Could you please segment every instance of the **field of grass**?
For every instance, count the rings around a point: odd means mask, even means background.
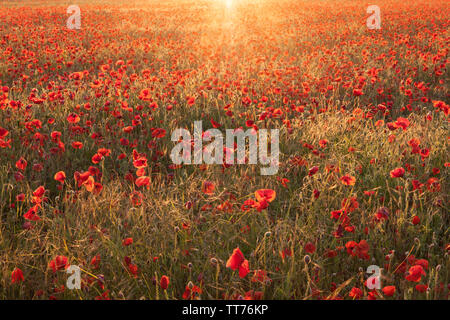
[[[81,11],[81,29],[69,30],[66,25],[70,1],[1,1],[0,7],[0,299],[448,299],[450,290],[449,133],[449,10],[447,1],[397,0],[360,1],[234,0],[228,7],[223,0],[76,1]],[[274,175],[260,175],[260,165],[174,165],[169,155],[176,143],[171,141],[171,133],[179,127],[193,131],[194,121],[203,121],[203,129],[279,129],[279,171]],[[366,8],[373,3],[381,9],[381,29],[368,30]],[[68,265],[81,267],[81,290],[67,289]],[[369,290],[366,281],[370,264],[381,267],[381,288]]]

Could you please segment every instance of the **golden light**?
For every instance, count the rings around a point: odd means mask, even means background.
[[[231,8],[233,1],[234,0],[225,0],[225,3],[227,8]]]

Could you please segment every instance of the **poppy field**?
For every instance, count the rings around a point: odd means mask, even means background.
[[[0,2],[0,299],[48,300],[161,299],[332,300],[448,300],[450,295],[449,128],[449,43],[450,11],[445,0],[378,0],[374,2],[343,0],[158,0],[37,1],[26,0]],[[180,127],[192,132],[195,122],[202,121],[203,148],[208,145],[206,130],[243,129],[255,135],[263,129],[279,131],[279,155],[275,174],[261,175],[262,164],[176,164],[169,156],[176,143],[171,134]],[[368,6],[379,6],[379,28],[370,28]],[[236,154],[236,148],[224,148],[224,154]],[[67,20],[77,14],[73,28]],[[79,13],[67,9],[75,4]]]

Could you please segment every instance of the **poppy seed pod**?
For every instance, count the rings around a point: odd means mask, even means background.
[[[304,258],[304,262],[307,264],[309,264],[311,260],[310,256],[309,255],[305,255]]]

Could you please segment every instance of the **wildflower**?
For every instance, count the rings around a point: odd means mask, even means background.
[[[245,259],[243,254],[239,248],[235,248],[237,249],[234,249],[232,254],[229,258],[226,264],[227,269],[228,267],[234,270],[239,270],[239,277],[244,278],[249,272],[249,265],[248,260]]]
[[[23,282],[24,280],[24,278],[22,270],[18,268],[15,268],[12,273],[11,276],[11,283],[13,284],[17,282]]]

